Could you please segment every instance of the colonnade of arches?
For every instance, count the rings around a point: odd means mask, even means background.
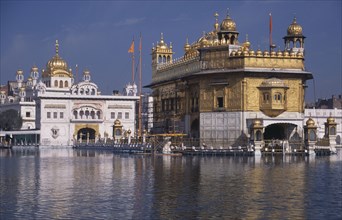
[[[69,87],[69,83],[66,79],[65,81],[61,80],[57,81],[59,80],[55,80],[54,83],[54,87],[63,88],[68,88]]]
[[[102,118],[102,114],[100,110],[96,110],[92,109],[93,110],[86,110],[80,109],[78,110],[74,110],[73,113],[73,118],[76,119],[100,119]]]

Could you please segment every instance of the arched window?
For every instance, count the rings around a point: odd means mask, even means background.
[[[95,95],[96,93],[94,87],[91,91],[91,95]]]
[[[98,119],[102,118],[101,117],[101,115],[100,111],[98,111],[96,112],[97,118]]]
[[[92,110],[90,116],[91,114],[91,119],[95,119],[95,114],[94,110]]]
[[[233,35],[230,40],[230,44],[234,44],[235,38],[235,36]]]
[[[265,103],[266,101],[266,104],[269,100],[269,93],[265,92],[264,94],[263,92],[263,99]]]
[[[65,81],[64,83],[64,87],[68,87],[68,81]]]
[[[311,141],[315,141],[316,139],[316,134],[314,130],[310,130],[309,136],[309,140]]]
[[[162,63],[162,56],[160,54],[158,57],[158,63]]]
[[[117,136],[121,136],[122,132],[121,133],[121,129],[116,129],[115,132],[116,137]]]
[[[78,113],[75,109],[73,113],[75,119],[79,118],[78,117]]]
[[[60,80],[59,88],[63,88],[63,82],[64,81]]]
[[[89,117],[89,111],[87,109],[85,112],[86,119],[90,118]]]
[[[260,130],[258,130],[257,129],[256,134],[255,140],[257,141],[261,141],[261,138],[262,134]]]
[[[80,118],[83,119],[84,113],[84,111],[82,109],[80,112]]]
[[[336,135],[336,131],[335,127],[331,127],[330,130],[330,135]]]
[[[54,82],[54,86],[57,87],[58,87],[58,81],[56,79]]]

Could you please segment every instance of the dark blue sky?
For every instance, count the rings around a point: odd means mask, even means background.
[[[305,34],[305,56],[306,68],[314,74],[316,86],[316,98],[329,98],[332,94],[342,94],[341,49],[341,28],[341,1],[191,1],[5,1],[1,0],[1,45],[1,74],[0,83],[4,84],[9,80],[14,80],[17,69],[24,69],[25,78],[29,77],[30,68],[35,64],[40,70],[44,69],[47,62],[55,53],[55,40],[59,39],[59,54],[75,72],[75,64],[79,65],[79,77],[84,69],[89,69],[92,75],[92,80],[99,85],[102,94],[110,94],[112,90],[117,89],[121,90],[125,84],[131,80],[131,61],[130,56],[127,52],[134,35],[136,40],[136,53],[138,49],[138,37],[141,32],[143,39],[143,85],[149,84],[151,80],[151,51],[152,43],[156,43],[160,38],[160,33],[164,32],[164,38],[167,43],[172,42],[175,53],[174,59],[183,55],[183,47],[187,36],[190,43],[195,41],[202,36],[203,31],[209,32],[213,29],[215,12],[219,13],[219,23],[225,18],[228,7],[230,16],[235,20],[239,34],[239,43],[244,42],[247,33],[255,51],[259,48],[263,50],[268,47],[269,19],[269,13],[272,12],[273,24],[273,42],[284,50],[283,38],[295,15]],[[307,100],[314,100],[313,81],[308,81]]]

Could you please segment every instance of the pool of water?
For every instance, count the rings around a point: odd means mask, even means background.
[[[308,157],[280,156],[242,157],[196,156],[161,156],[122,154],[114,154],[110,152],[87,150],[76,150],[68,148],[17,148],[10,150],[0,149],[0,219],[148,219],[207,219],[211,218],[222,219],[342,219],[342,152],[338,151],[337,155],[318,157],[313,155]]]

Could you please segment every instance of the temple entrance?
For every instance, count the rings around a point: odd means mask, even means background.
[[[191,124],[191,137],[194,138],[199,138],[199,119],[195,119]]]
[[[77,140],[87,141],[87,139],[90,140],[95,140],[95,136],[96,132],[94,129],[90,128],[84,128],[80,129],[77,133]]]
[[[287,139],[286,130],[286,124],[271,124],[265,128],[264,139],[267,140],[277,139],[280,140]]]

